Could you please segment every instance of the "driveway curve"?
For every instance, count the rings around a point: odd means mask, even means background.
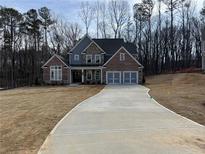
[[[150,90],[142,86],[107,86],[98,94],[84,101],[69,113],[60,121],[49,135],[39,151],[39,154],[138,154],[196,154],[205,153],[205,127],[172,112],[160,105],[151,98],[149,97],[148,92]]]

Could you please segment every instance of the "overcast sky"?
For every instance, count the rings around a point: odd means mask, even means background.
[[[65,21],[72,22],[80,22],[79,14],[80,4],[83,0],[0,0],[0,5],[7,7],[12,7],[23,13],[27,11],[32,8],[37,9],[41,8],[41,7],[45,6],[52,10],[53,13],[58,16],[67,20]],[[205,0],[192,0],[190,1],[195,1],[196,6],[196,10],[198,13],[201,9],[203,5],[203,1]],[[127,0],[129,3],[131,8],[136,2],[138,2],[142,0]],[[85,0],[88,1],[94,2],[97,0]],[[98,0],[101,1],[110,1],[108,0]],[[153,12],[156,13],[156,11]]]

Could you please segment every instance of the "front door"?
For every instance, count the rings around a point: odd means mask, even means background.
[[[73,81],[72,79],[73,83],[78,83],[82,82],[82,74],[81,70],[75,70],[73,71],[72,72],[72,77]]]

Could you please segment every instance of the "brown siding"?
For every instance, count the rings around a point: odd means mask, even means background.
[[[106,80],[106,71],[138,71],[139,77],[138,79],[139,83],[142,83],[142,79],[143,73],[142,68],[138,68],[141,67],[139,64],[137,64],[135,60],[122,48],[112,59],[108,62],[103,70],[103,80],[105,84]],[[125,53],[125,61],[120,61],[120,53]],[[122,74],[121,75],[122,77]]]
[[[101,63],[102,65],[104,62],[104,56],[105,55],[100,53],[102,53],[101,49],[99,49],[99,47],[94,43],[93,43],[85,50],[85,54],[82,54],[82,63],[86,64],[86,54],[91,54],[93,58],[92,60],[94,63],[95,58],[95,54],[100,54],[101,54]]]
[[[64,84],[68,84],[70,81],[70,69],[66,67],[68,66],[66,65],[55,56],[56,57],[53,57],[45,67],[44,69],[43,67],[43,79],[45,83],[53,83],[50,80],[50,66],[54,65],[58,65],[62,66],[62,81],[58,82],[59,84],[63,83]]]

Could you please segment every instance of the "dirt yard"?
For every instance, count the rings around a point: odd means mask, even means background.
[[[0,153],[8,153],[27,154],[36,153],[42,144],[49,133],[60,119],[69,111],[75,106],[79,103],[87,98],[92,96],[99,92],[104,86],[80,86],[78,87],[46,87],[24,88],[19,88],[12,90],[0,91]]]
[[[151,89],[150,93],[159,103],[181,115],[182,115],[199,123],[205,125],[205,74],[195,73],[180,73],[176,74],[171,74],[161,75],[151,76],[146,78],[146,86],[150,88]]]

